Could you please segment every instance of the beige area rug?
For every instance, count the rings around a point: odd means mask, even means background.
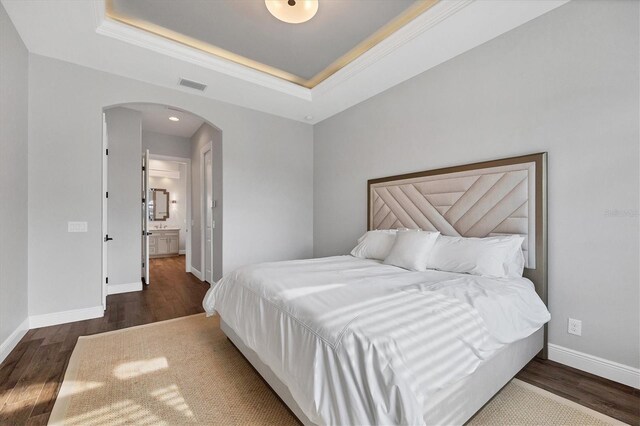
[[[279,399],[220,330],[217,318],[207,318],[202,314],[80,338],[72,355],[49,424],[62,425],[181,425],[197,424],[218,425],[293,425],[299,423]],[[474,425],[592,425],[621,424],[615,420],[545,391],[514,379],[470,422]]]

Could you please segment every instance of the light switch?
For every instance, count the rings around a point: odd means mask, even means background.
[[[87,232],[88,228],[88,226],[87,222],[68,222],[68,232],[72,233],[73,232]]]

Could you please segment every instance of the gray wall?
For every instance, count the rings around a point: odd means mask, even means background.
[[[4,7],[0,4],[0,346],[27,317],[27,258],[27,225],[28,193],[27,187],[28,113],[28,52],[6,13]]]
[[[215,225],[213,239],[213,270],[214,280],[218,280],[222,276],[223,254],[223,187],[222,140],[223,136],[221,131],[205,123],[194,133],[191,139],[192,181],[192,217],[193,221],[192,232],[192,267],[204,274],[204,269],[202,265],[202,231],[201,223],[202,217],[201,194],[201,164],[200,151],[207,143],[212,142],[212,152],[213,198],[216,202],[216,206],[213,210],[213,218]]]
[[[114,239],[108,243],[108,269],[109,285],[139,283],[141,279],[141,246],[142,242],[141,229],[141,195],[142,191],[141,176],[141,133],[142,117],[141,112],[121,107],[117,107],[106,110],[106,118],[109,150],[108,167],[108,235]]]
[[[60,61],[31,54],[29,67],[30,137],[29,158],[29,198],[38,202],[29,203],[29,312],[33,315],[101,306],[101,170],[102,108],[134,102],[157,103],[189,111],[213,123],[223,131],[223,172],[224,192],[223,273],[242,265],[263,261],[310,257],[312,253],[313,181],[313,130],[310,125],[156,86]],[[89,233],[69,234],[65,229],[67,220],[88,221]]]
[[[317,257],[349,252],[366,228],[366,181],[371,178],[544,151],[549,151],[549,306],[552,314],[549,342],[635,367],[640,367],[639,268],[639,82],[638,1],[574,1],[333,117],[314,127],[314,252]],[[583,320],[583,335],[579,337],[566,334],[568,316]],[[626,212],[616,216],[615,209]]]
[[[142,149],[144,150],[148,149],[151,154],[170,156],[185,158],[190,158],[191,154],[191,148],[190,139],[147,131],[143,129],[142,134]]]

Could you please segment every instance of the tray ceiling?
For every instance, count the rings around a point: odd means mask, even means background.
[[[435,4],[439,0],[320,0],[317,15],[307,22],[293,25],[280,21],[270,14],[262,0],[223,0],[213,1],[191,0],[106,0],[106,17],[224,58],[309,88],[318,84]]]
[[[299,121],[315,124],[523,24],[564,4],[569,0],[441,0],[391,34],[311,89],[149,32],[105,16],[106,0],[0,0],[30,53],[67,62],[186,93],[236,105]],[[206,91],[197,91],[177,84],[183,78],[206,84]],[[347,3],[370,4],[370,0],[320,0],[321,4],[328,3]],[[249,1],[263,5],[265,0],[232,0],[240,2]],[[219,3],[213,0],[202,3]]]

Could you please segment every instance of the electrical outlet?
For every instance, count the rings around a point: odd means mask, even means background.
[[[569,318],[568,321],[568,333],[574,335],[581,336],[582,326],[582,321],[580,320]]]

